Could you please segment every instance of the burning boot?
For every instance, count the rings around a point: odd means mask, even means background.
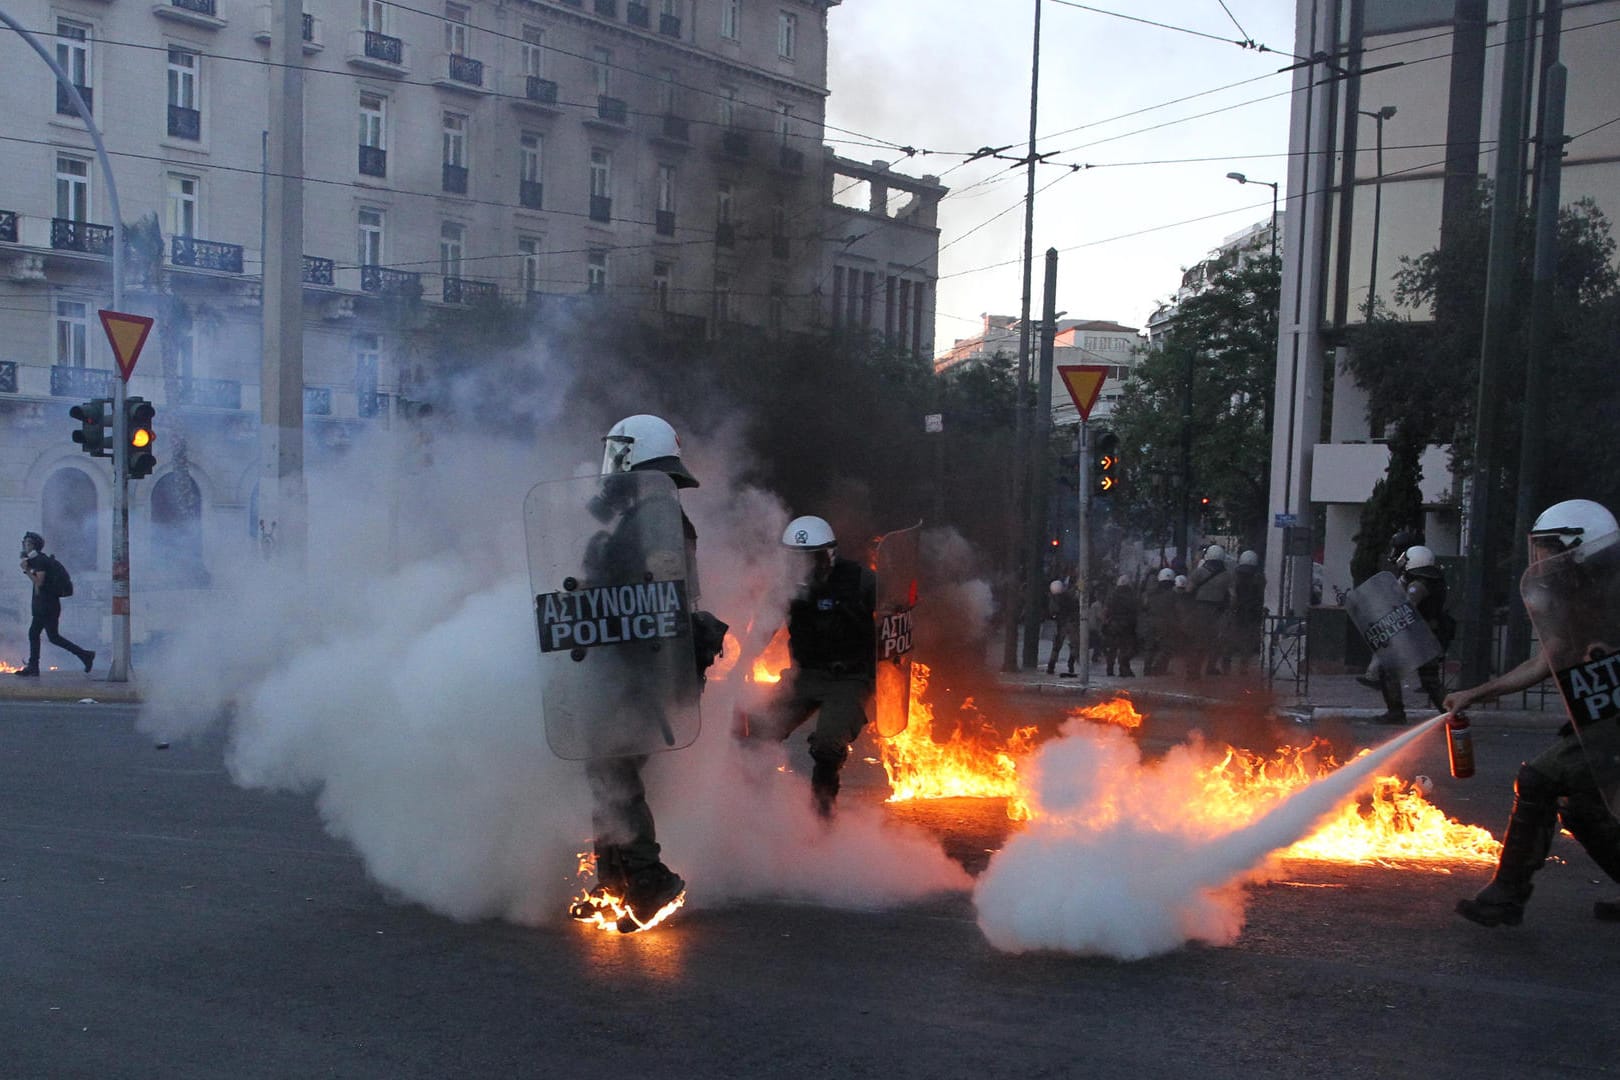
[[[1581,845],[1592,859],[1611,879],[1620,882],[1620,824],[1610,812],[1599,791],[1591,789],[1571,794],[1560,811],[1563,825]],[[1620,922],[1620,901],[1596,901],[1593,907],[1593,916],[1601,921]]]
[[[1458,914],[1483,926],[1518,925],[1522,922],[1525,904],[1533,891],[1531,878],[1548,856],[1558,815],[1555,789],[1547,778],[1527,765],[1521,767],[1516,783],[1516,799],[1502,846],[1498,868],[1491,882],[1473,898],[1458,901],[1456,908]]]
[[[684,897],[685,881],[661,863],[637,870],[631,877],[624,896],[625,915],[617,922],[620,933],[630,933],[649,928],[678,906]]]

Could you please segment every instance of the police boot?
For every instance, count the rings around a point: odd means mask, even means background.
[[[37,663],[31,662],[13,673],[19,677],[39,677],[39,670]]]
[[[814,806],[818,815],[825,819],[831,817],[840,787],[840,770],[838,764],[824,761],[816,761],[811,774],[811,788]]]
[[[1522,922],[1525,904],[1533,891],[1531,879],[1548,855],[1558,814],[1555,796],[1548,788],[1546,780],[1527,766],[1522,766],[1516,786],[1517,796],[1503,842],[1498,868],[1491,882],[1473,898],[1458,901],[1456,908],[1458,914],[1483,926],[1518,925]]]
[[[619,920],[617,927],[621,933],[630,933],[649,927],[664,909],[680,898],[686,889],[684,880],[661,863],[638,870],[630,877],[625,895],[626,915]]]
[[[1597,865],[1613,880],[1620,882],[1620,824],[1609,811],[1599,792],[1588,791],[1571,794],[1561,814],[1564,825]],[[1620,901],[1596,901],[1593,907],[1593,916],[1602,921],[1620,922]]]

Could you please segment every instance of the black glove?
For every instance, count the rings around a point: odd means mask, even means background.
[[[704,611],[696,611],[691,616],[692,631],[697,674],[701,680],[707,670],[723,652],[725,635],[729,627],[711,613]]]

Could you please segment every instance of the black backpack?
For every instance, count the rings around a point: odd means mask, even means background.
[[[60,599],[73,596],[74,586],[69,572],[54,556],[44,555],[46,561],[45,576],[41,587],[44,594]]]

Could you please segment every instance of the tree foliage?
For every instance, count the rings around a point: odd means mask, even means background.
[[[1179,517],[1182,499],[1210,498],[1211,526],[1219,524],[1242,535],[1249,546],[1258,547],[1266,537],[1270,447],[1269,406],[1274,380],[1280,262],[1260,246],[1225,254],[1210,265],[1205,289],[1180,302],[1163,341],[1143,351],[1113,413],[1125,482],[1123,505],[1115,507],[1119,519],[1152,534],[1171,530]],[[1182,476],[1183,438],[1190,441],[1190,476]],[[1189,377],[1192,387],[1190,416],[1184,409]]]

